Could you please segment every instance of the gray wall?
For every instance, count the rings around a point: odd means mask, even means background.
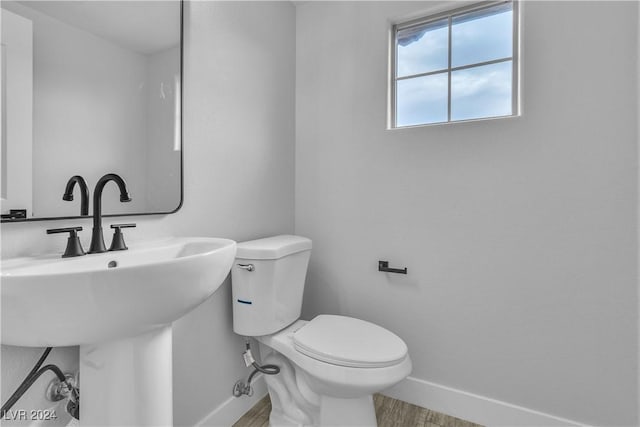
[[[287,2],[194,2],[187,4],[186,16],[184,112],[185,200],[183,208],[175,215],[129,218],[139,226],[127,233],[129,243],[166,235],[227,237],[239,241],[280,233],[293,233],[295,31],[294,6]],[[207,301],[174,325],[174,420],[176,425],[193,425],[228,398],[234,382],[247,373],[240,356],[244,346],[232,331],[229,281]],[[83,246],[88,247],[90,220],[2,224],[2,258],[37,252],[63,251],[64,239],[45,235],[45,228],[82,225]],[[2,401],[6,399],[38,357],[39,351],[2,346]],[[71,368],[77,363],[77,348],[54,349],[53,356]],[[24,408],[49,406],[41,398],[47,382],[39,382],[29,393],[33,395],[33,405]],[[104,221],[106,225],[112,222],[122,222],[122,218]]]
[[[414,377],[571,419],[601,425],[636,425],[638,400],[637,195],[637,114],[638,4],[634,2],[528,2],[523,6],[522,117],[386,131],[388,23],[429,10],[433,2],[306,2],[297,6],[296,87],[296,233],[313,238],[314,246],[306,290],[304,314],[339,313],[374,321],[396,332],[407,341],[414,364]],[[387,276],[376,271],[380,258],[410,269],[406,277]]]

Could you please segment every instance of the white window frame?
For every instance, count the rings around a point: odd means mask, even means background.
[[[463,122],[520,116],[519,99],[519,22],[519,2],[515,0],[502,0],[500,1],[485,1],[403,22],[393,25],[391,30],[390,45],[391,49],[390,62],[389,117],[388,124],[388,129],[400,129],[456,123]],[[455,67],[452,67],[452,21],[454,17],[474,11],[492,7],[497,5],[511,3],[513,19],[512,30],[512,56]],[[509,61],[512,60],[512,114],[501,116],[492,116],[459,120],[451,120],[451,88],[452,72],[467,69]],[[409,28],[426,25],[445,18],[448,20],[448,67],[442,69],[400,77],[397,76],[398,62],[397,53],[397,35],[399,31]],[[448,75],[447,117],[447,121],[401,126],[397,126],[397,81],[444,73]]]

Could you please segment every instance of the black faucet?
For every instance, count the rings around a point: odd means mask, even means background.
[[[68,181],[66,185],[65,191],[62,199],[66,201],[73,201],[73,191],[76,183],[79,187],[81,192],[81,216],[87,216],[88,214],[89,192],[87,184],[85,180],[82,176],[76,175],[71,177]]]
[[[120,202],[130,202],[131,199],[127,191],[126,183],[124,181],[119,175],[111,173],[105,175],[98,180],[94,189],[93,196],[93,227],[89,253],[101,253],[107,251],[103,237],[101,222],[102,222],[101,203],[101,199],[104,186],[110,181],[114,181],[118,185],[120,192]]]

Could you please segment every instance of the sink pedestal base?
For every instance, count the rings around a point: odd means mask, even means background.
[[[168,325],[135,337],[104,343],[80,346],[80,426],[172,426],[172,328]]]

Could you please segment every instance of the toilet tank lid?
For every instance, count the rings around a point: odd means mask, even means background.
[[[311,249],[313,244],[310,239],[304,237],[291,235],[279,235],[266,238],[242,242],[237,244],[237,248],[236,257],[244,259],[278,259],[285,256]]]

